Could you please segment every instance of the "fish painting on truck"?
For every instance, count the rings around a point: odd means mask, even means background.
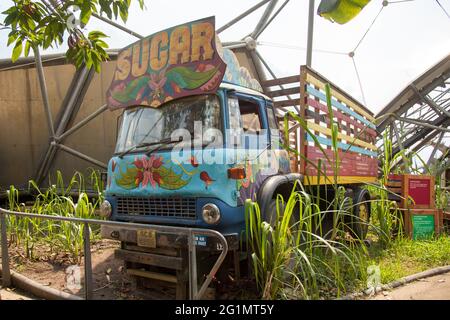
[[[241,65],[233,51],[222,47],[216,35],[214,16],[158,32],[125,48],[119,53],[115,72],[106,96],[110,109],[123,109],[115,152],[109,160],[105,202],[101,206],[102,214],[110,220],[173,227],[210,229],[221,233],[227,241],[230,254],[225,261],[239,274],[239,260],[245,258],[241,251],[245,235],[245,202],[249,199],[260,203],[263,216],[268,222],[276,213],[275,199],[277,194],[288,195],[296,181],[303,182],[304,175],[291,167],[290,156],[280,143],[282,137],[272,99],[265,95],[259,82]],[[152,279],[166,279],[177,283],[177,298],[186,298],[189,264],[187,244],[178,242],[176,234],[145,232],[111,226],[102,226],[102,237],[122,241],[121,249],[116,250],[116,256],[124,259],[129,273]],[[208,273],[210,266],[209,257],[218,255],[222,250],[214,238],[198,235],[196,239],[196,247],[199,252],[198,274]]]

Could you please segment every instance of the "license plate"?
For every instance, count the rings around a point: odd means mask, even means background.
[[[156,231],[152,230],[138,230],[137,233],[137,242],[138,246],[146,247],[151,248],[156,248]]]

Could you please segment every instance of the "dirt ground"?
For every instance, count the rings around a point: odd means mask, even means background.
[[[35,300],[39,298],[37,298],[20,290],[13,288],[8,288],[6,289],[0,289],[0,300]]]
[[[123,266],[123,262],[114,258],[114,250],[120,246],[118,242],[107,240],[102,240],[92,245],[92,265],[94,285],[94,299],[103,300],[145,300],[172,299],[175,295],[175,290],[169,286],[163,286],[160,284],[155,284],[154,288],[146,289],[136,288],[134,279],[127,275]],[[35,249],[34,256],[40,258],[33,261],[28,260],[23,251],[19,248],[10,248],[11,262],[11,269],[45,286],[49,286],[59,290],[80,296],[84,296],[84,265],[83,261],[71,261],[67,254],[60,254],[50,253],[48,249],[42,248]],[[81,288],[70,290],[67,286],[67,276],[66,272],[69,267],[80,267],[81,277]]]
[[[115,259],[114,250],[120,246],[119,242],[104,239],[93,244],[91,248],[92,265],[94,285],[94,299],[101,300],[151,300],[174,299],[176,295],[175,285],[163,282],[153,281],[147,283],[147,288],[137,287],[135,279],[126,274],[122,260]],[[34,249],[33,260],[29,259],[21,246],[17,247],[12,245],[9,250],[11,261],[11,269],[45,286],[84,297],[84,261],[71,261],[69,254],[51,252],[50,248],[40,247]],[[255,297],[252,281],[244,280],[236,282],[230,283],[222,283],[216,291],[209,289],[205,298],[214,299],[244,299]],[[70,290],[67,285],[68,274],[67,270],[74,267],[79,267],[81,275],[81,288]],[[4,295],[14,298],[11,289]]]
[[[144,289],[137,287],[134,279],[127,275],[123,266],[123,262],[114,258],[114,250],[119,247],[119,242],[108,240],[102,240],[92,245],[92,261],[94,285],[94,299],[103,300],[150,300],[175,299],[175,288],[167,284],[155,282],[151,288]],[[80,296],[84,296],[84,266],[83,261],[71,261],[69,255],[61,253],[51,253],[48,248],[35,248],[35,257],[40,257],[31,261],[20,248],[10,247],[11,265],[13,270],[43,285]],[[450,273],[426,278],[389,291],[385,291],[370,299],[375,300],[423,300],[427,299],[438,300],[450,300]],[[224,286],[218,293],[218,299],[245,299],[245,295],[252,290],[248,284],[243,283],[240,288]],[[2,300],[28,300],[37,298],[14,288],[12,289],[0,289],[0,296]],[[81,272],[81,288],[69,290],[67,286],[67,276],[66,271],[73,266],[79,267]]]
[[[384,291],[373,298],[373,300],[450,300],[450,273],[440,275],[419,280],[404,286],[396,288],[390,291]]]

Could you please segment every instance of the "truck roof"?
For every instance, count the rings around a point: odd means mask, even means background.
[[[269,97],[258,91],[245,87],[230,83],[226,82],[222,82],[220,85],[220,88],[228,89],[232,89],[242,93],[248,94],[256,96],[272,101],[273,100]]]

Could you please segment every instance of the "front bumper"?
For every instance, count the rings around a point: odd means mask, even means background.
[[[154,241],[149,245],[148,249],[184,249],[188,248],[188,240],[185,233],[167,232],[162,232],[154,230]],[[110,226],[101,226],[101,238],[115,240],[138,246],[140,242],[138,238],[138,229],[133,228]],[[213,252],[220,252],[222,249],[220,240],[215,237],[211,236],[198,235],[195,242],[197,250]],[[237,233],[230,234],[223,234],[227,242],[229,250],[238,250],[240,241]],[[152,230],[150,229],[141,229],[144,230]]]

